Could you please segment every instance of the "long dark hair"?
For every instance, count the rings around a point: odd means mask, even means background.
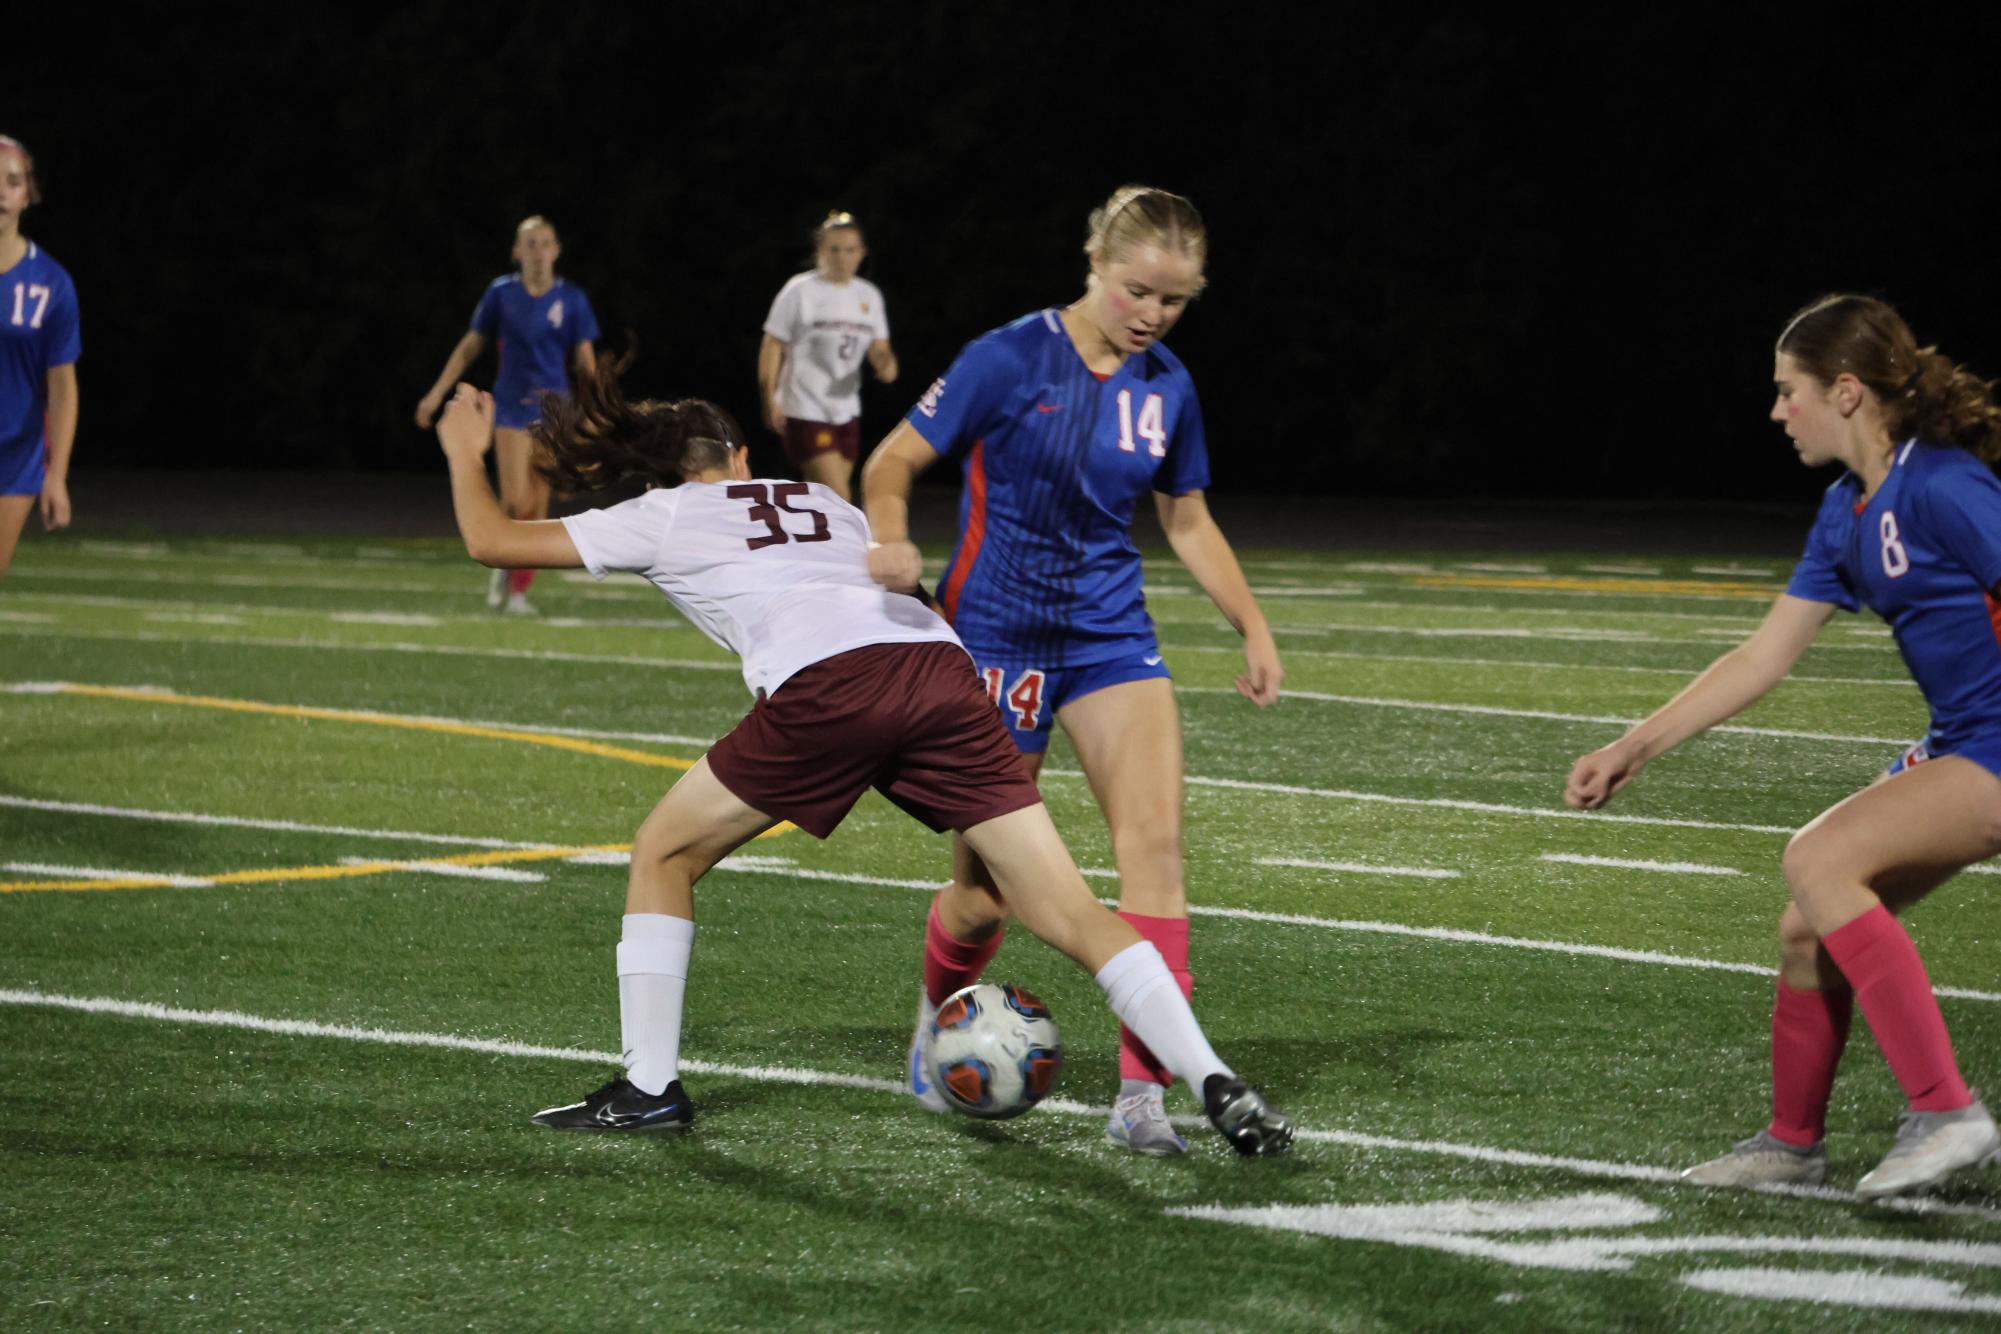
[[[2001,410],[1992,397],[1994,382],[1984,381],[1939,352],[1935,346],[1919,347],[1906,322],[1890,305],[1874,297],[1838,293],[1815,300],[1791,317],[1775,348],[1825,385],[1847,372],[1874,391],[1884,408],[1885,424],[1894,441],[1911,437],[1963,447],[1991,464],[2001,461]]]
[[[580,376],[570,399],[545,393],[540,400],[540,418],[530,432],[546,453],[536,468],[563,495],[605,490],[636,482],[652,487],[670,487],[701,471],[726,465],[734,452],[745,447],[744,433],[726,410],[701,399],[628,401],[617,382],[630,360],[629,356],[603,359],[593,374]]]

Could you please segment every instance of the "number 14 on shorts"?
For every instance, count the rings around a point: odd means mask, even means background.
[[[1037,728],[1043,707],[1042,700],[1045,675],[1041,669],[1026,669],[1019,673],[1011,687],[1004,684],[1004,668],[993,667],[982,670],[982,677],[989,699],[998,706],[1005,704],[1016,716],[1016,728],[1030,732]]]

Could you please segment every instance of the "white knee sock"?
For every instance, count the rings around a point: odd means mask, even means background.
[[[1142,940],[1113,956],[1096,975],[1097,983],[1105,993],[1113,1011],[1167,1067],[1200,1095],[1206,1078],[1212,1073],[1234,1073],[1215,1054],[1156,946]]]
[[[623,919],[623,937],[617,949],[623,1056],[629,1081],[646,1093],[658,1095],[677,1077],[683,1003],[694,929],[692,920],[660,914],[627,914]]]

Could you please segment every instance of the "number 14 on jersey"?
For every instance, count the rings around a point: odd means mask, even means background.
[[[1136,426],[1138,435],[1147,442],[1147,451],[1152,458],[1164,458],[1167,453],[1163,395],[1149,392],[1141,406]],[[1119,448],[1126,452],[1137,452],[1131,390],[1121,388],[1117,395],[1120,433]]]

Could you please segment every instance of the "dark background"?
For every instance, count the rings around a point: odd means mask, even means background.
[[[10,15],[0,126],[33,148],[47,198],[24,225],[77,278],[85,337],[77,482],[99,467],[434,470],[435,446],[410,420],[488,280],[507,269],[514,222],[541,211],[562,229],[561,273],[588,291],[614,349],[636,332],[635,391],[710,397],[755,421],[754,359],[764,309],[787,275],[807,265],[809,227],[832,206],[863,219],[905,378],[866,392],[865,440],[884,432],[969,337],[1081,290],[1084,215],[1119,183],[1135,179],[1189,193],[1210,221],[1210,287],[1171,339],[1202,387],[1219,490],[1307,495],[1803,500],[1819,488],[1768,423],[1771,340],[1790,311],[1826,289],[1870,290],[1898,304],[1920,336],[1985,373],[2001,372],[2001,323],[1992,315],[2001,129],[1991,88],[2001,21],[1946,25],[1907,5],[1854,30],[1821,13],[1731,18],[1600,11],[1590,18],[1274,6],[975,5],[929,4],[186,6]],[[758,431],[758,463],[778,468],[776,445]]]

